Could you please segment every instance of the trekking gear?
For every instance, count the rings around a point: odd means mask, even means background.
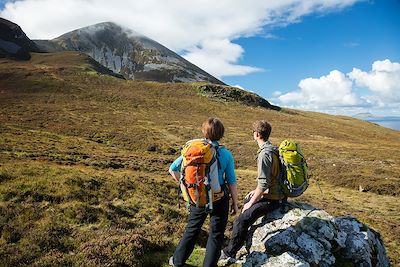
[[[267,149],[267,151],[271,153],[272,162],[271,167],[271,182],[268,191],[267,191],[263,193],[263,197],[269,200],[281,200],[285,198],[286,197],[284,193],[283,194],[282,185],[283,181],[282,177],[282,173],[281,171],[282,169],[280,161],[279,154],[276,147],[274,147],[273,150]]]
[[[296,197],[301,195],[307,188],[309,184],[308,179],[308,167],[302,152],[299,145],[295,142],[291,140],[285,140],[280,143],[279,149],[279,156],[281,165],[282,187],[283,193],[288,197]]]
[[[209,213],[213,208],[213,202],[219,200],[224,196],[224,192],[221,187],[218,176],[218,170],[219,166],[218,159],[218,152],[219,146],[215,145],[208,139],[194,139],[186,143],[181,152],[182,158],[180,186],[184,200],[187,201],[188,207],[193,204],[197,207],[205,207]]]

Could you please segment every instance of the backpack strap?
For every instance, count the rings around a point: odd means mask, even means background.
[[[264,148],[266,152],[270,155],[272,160],[271,173],[271,177],[277,181],[279,185],[279,193],[284,196],[284,192],[283,188],[284,182],[284,171],[285,167],[283,166],[279,152],[276,148],[276,147],[273,149],[266,149]]]

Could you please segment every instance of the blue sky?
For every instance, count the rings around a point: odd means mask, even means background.
[[[163,1],[159,0],[116,0],[112,2],[107,0],[86,1],[38,0],[0,1],[0,16],[19,24],[31,39],[52,39],[70,30],[105,21],[113,21],[148,36],[180,54],[187,59],[227,83],[253,91],[270,101],[281,106],[338,114],[352,115],[362,112],[370,112],[377,115],[400,115],[400,0],[373,1],[369,0],[310,0],[306,1],[296,0],[251,0],[221,0],[217,2],[210,0],[192,0],[190,5],[184,5],[182,0]]]
[[[242,77],[228,77],[223,80],[233,84],[238,83],[261,92],[265,90],[277,90],[286,91],[295,89],[299,81],[306,77],[319,77],[334,69],[345,71],[351,71],[354,66],[363,69],[369,69],[374,61],[387,58],[396,61],[400,61],[400,2],[388,0],[375,3],[359,3],[343,11],[333,13],[322,16],[308,16],[299,23],[267,31],[277,39],[267,39],[263,37],[241,38],[234,41],[244,47],[246,51],[241,63],[260,66],[268,71],[261,73],[256,73]]]
[[[225,77],[224,81],[230,84],[238,84],[246,88],[250,88],[268,99],[273,99],[275,91],[287,92],[298,89],[299,80],[309,77],[320,77],[335,69],[346,73],[351,71],[354,67],[369,71],[374,61],[388,59],[394,62],[400,62],[400,1],[390,0],[371,2],[361,2],[343,10],[323,15],[311,15],[303,18],[301,22],[284,27],[264,30],[271,35],[269,39],[259,36],[248,38],[241,38],[233,41],[244,47],[246,52],[240,62],[264,68],[266,72],[256,72],[245,76]],[[353,89],[361,94],[369,93],[363,87]],[[373,107],[367,110],[373,111]]]

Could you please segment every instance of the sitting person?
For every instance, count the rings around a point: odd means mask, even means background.
[[[286,198],[281,191],[279,181],[277,179],[280,171],[279,158],[275,152],[277,148],[268,140],[271,132],[271,125],[265,121],[258,121],[253,124],[253,137],[259,147],[257,161],[258,170],[257,187],[246,195],[242,211],[235,221],[233,227],[232,236],[227,247],[222,250],[220,260],[235,260],[236,254],[244,244],[247,238],[249,227],[259,218],[265,215],[269,212],[282,206],[282,204],[286,202]]]

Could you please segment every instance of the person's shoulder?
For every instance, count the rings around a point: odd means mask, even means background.
[[[230,150],[225,147],[226,146],[221,145],[220,147],[219,145],[218,151],[220,155],[229,156],[227,157],[232,157],[232,154]]]

